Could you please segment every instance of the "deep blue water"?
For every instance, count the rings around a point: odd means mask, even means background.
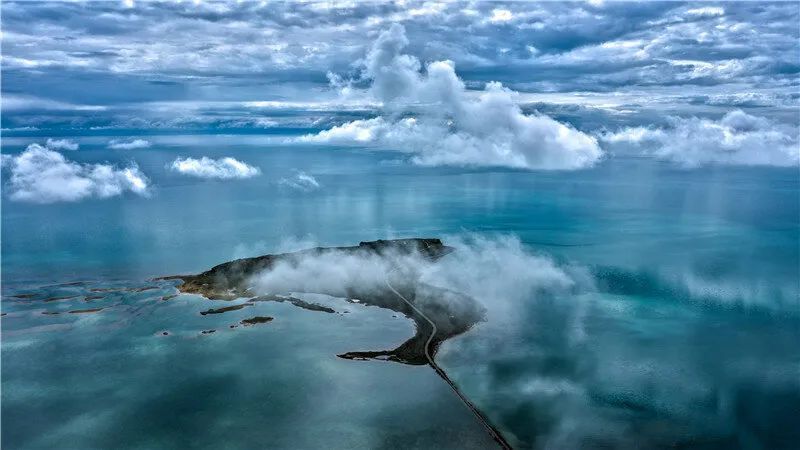
[[[685,446],[691,448],[792,448],[800,440],[795,422],[800,412],[800,177],[796,168],[713,167],[689,170],[649,159],[611,157],[593,169],[571,172],[536,172],[415,167],[402,161],[402,154],[282,143],[280,136],[236,135],[151,135],[152,148],[126,151],[107,150],[108,137],[78,136],[81,148],[66,155],[80,162],[136,162],[153,183],[152,195],[41,205],[11,202],[4,195],[2,207],[3,368],[3,448],[49,448],[68,441],[65,448],[250,448],[266,443],[278,447],[480,447],[492,444],[430,369],[379,362],[337,360],[336,352],[392,345],[411,333],[411,323],[386,311],[361,308],[329,298],[335,309],[352,309],[352,314],[329,316],[282,305],[257,305],[276,317],[275,323],[246,330],[222,329],[249,314],[239,311],[211,318],[196,315],[211,302],[191,296],[160,300],[172,287],[138,293],[122,292],[99,301],[115,306],[95,314],[46,316],[41,311],[87,308],[83,297],[48,303],[12,301],[12,294],[88,295],[84,287],[41,288],[52,283],[86,280],[101,288],[116,282],[140,287],[152,276],[200,271],[229,259],[301,247],[305,244],[346,245],[379,238],[421,236],[517,236],[527,250],[582,273],[582,287],[567,294],[498,293],[503,299],[479,299],[489,306],[489,321],[445,345],[439,358],[461,386],[517,446],[560,448]],[[263,175],[247,180],[215,181],[186,178],[164,168],[177,156],[231,156],[261,168]],[[314,175],[322,187],[314,192],[291,191],[278,184],[297,169]],[[2,153],[15,153],[43,137],[5,137]],[[509,267],[504,276],[513,281],[525,267]],[[205,328],[221,328],[214,335],[198,335]]]

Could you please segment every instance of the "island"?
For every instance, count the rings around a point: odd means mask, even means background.
[[[384,282],[362,285],[341,286],[314,293],[359,300],[361,304],[381,307],[403,314],[415,322],[416,333],[396,348],[385,350],[350,351],[337,356],[348,359],[380,359],[415,365],[427,364],[445,340],[465,332],[485,318],[485,309],[474,299],[466,295],[420,282],[408,261],[433,262],[452,252],[454,248],[444,245],[439,238],[413,238],[362,242],[358,246],[342,247],[319,247],[291,253],[273,254],[225,262],[199,274],[163,277],[182,281],[176,288],[183,293],[198,294],[211,300],[229,300],[249,298],[248,303],[265,301],[288,302],[305,309],[328,312],[334,312],[330,308],[313,304],[288,296],[286,292],[264,292],[264,286],[257,293],[253,291],[250,281],[252,277],[270,270],[280,263],[296,264],[306,258],[335,255],[363,257],[365,261],[384,259],[391,268]],[[210,314],[243,308],[245,304],[204,311],[200,314]]]
[[[239,259],[223,263],[197,275],[180,275],[164,277],[160,280],[179,280],[177,288],[180,292],[200,295],[208,299],[226,301],[248,298],[246,302],[226,307],[204,311],[200,314],[215,314],[241,309],[256,302],[286,302],[307,310],[334,313],[333,309],[290,296],[291,292],[315,293],[344,298],[349,302],[384,308],[403,314],[415,323],[416,333],[396,348],[388,350],[352,351],[337,355],[341,358],[355,360],[378,359],[412,365],[430,365],[475,416],[501,448],[510,449],[510,445],[492,423],[461,391],[434,359],[436,352],[444,341],[467,331],[486,317],[486,309],[471,296],[422,282],[418,266],[433,263],[456,250],[445,245],[437,238],[413,238],[362,242],[356,246],[344,247],[319,247],[291,253],[275,254]],[[271,286],[263,282],[255,283],[257,277],[266,274],[280,265],[299,268],[310,259],[318,263],[333,264],[353,257],[370,268],[373,275],[376,267],[386,270],[375,279],[361,280],[355,283],[350,280],[337,281],[329,285],[321,283],[311,292],[304,280],[293,281],[299,286]],[[244,327],[271,322],[274,318],[257,316],[240,322]],[[216,330],[208,330],[201,333],[210,334]]]

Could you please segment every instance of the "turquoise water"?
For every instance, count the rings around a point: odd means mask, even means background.
[[[95,289],[142,284],[94,284],[36,290],[32,292],[84,296],[74,300],[24,303],[6,300],[3,334],[3,447],[78,449],[136,448],[151,449],[198,448],[395,448],[398,444],[482,449],[492,442],[439,378],[425,367],[401,367],[383,362],[355,362],[338,358],[334,355],[353,349],[389,346],[402,341],[413,332],[411,323],[387,311],[314,296],[313,300],[334,307],[341,315],[312,312],[281,304],[258,304],[247,309],[203,317],[198,312],[221,305],[191,295],[162,300],[176,290],[170,284],[158,284],[158,289],[137,293],[123,292],[106,294],[104,299],[83,300]],[[275,317],[271,323],[244,328],[238,321],[258,315]],[[69,314],[68,310],[107,307],[99,313]],[[43,315],[41,311],[61,312],[57,315]]]
[[[527,252],[552,259],[557,266],[580,273],[580,286],[567,293],[497,291],[496,298],[479,298],[489,309],[488,321],[443,346],[439,359],[456,380],[517,447],[558,448],[596,447],[789,448],[800,439],[792,422],[800,411],[800,232],[800,178],[794,169],[718,167],[687,170],[648,159],[610,158],[594,169],[572,172],[523,172],[413,167],[388,152],[284,144],[277,136],[149,135],[152,148],[113,152],[104,147],[110,137],[80,136],[81,148],[67,157],[84,162],[135,160],[154,185],[152,195],[45,205],[14,203],[3,197],[2,220],[3,341],[2,434],[4,448],[72,448],[252,448],[262,445],[287,448],[418,447],[458,448],[492,446],[482,429],[430,369],[382,362],[345,361],[334,356],[342,351],[391,347],[412,333],[412,323],[389,312],[325,298],[340,314],[313,313],[284,304],[257,305],[260,314],[275,316],[275,322],[246,329],[226,327],[256,313],[241,310],[215,316],[197,315],[214,303],[189,295],[161,301],[175,289],[167,283],[145,292],[120,291],[86,302],[87,289],[119,286],[148,286],[151,276],[201,271],[229,259],[317,245],[346,245],[385,237],[517,236]],[[261,168],[262,175],[248,180],[210,181],[183,177],[164,169],[176,156],[231,156]],[[314,175],[322,187],[312,192],[295,192],[279,185],[295,169]],[[3,153],[15,153],[40,137],[4,137]],[[526,268],[510,267],[493,282],[511,284]],[[97,313],[63,314],[97,305],[110,307]],[[76,298],[44,303],[42,297],[80,295]],[[42,287],[77,280],[89,283],[81,286]],[[38,295],[28,302],[10,297],[21,292]]]

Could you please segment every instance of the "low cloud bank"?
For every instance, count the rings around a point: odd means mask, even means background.
[[[373,119],[355,120],[319,133],[301,137],[300,141],[320,143],[371,144],[411,153],[413,162],[422,165],[493,166],[527,169],[577,169],[591,166],[601,159],[602,152],[595,138],[541,114],[524,114],[516,101],[516,93],[496,82],[488,83],[483,91],[469,91],[455,72],[453,61],[433,61],[421,72],[422,65],[416,57],[401,52],[409,43],[403,26],[395,24],[381,34],[366,55],[362,78],[372,82],[368,94],[383,104],[382,115]],[[352,92],[351,83],[344,87],[345,92]]]
[[[67,139],[54,139],[48,138],[45,143],[45,147],[51,150],[66,150],[73,151],[78,150],[79,144],[73,140]]]
[[[126,150],[148,148],[152,145],[149,141],[143,139],[125,140],[117,140],[115,139],[108,142],[108,148],[116,150]]]
[[[169,166],[171,170],[185,175],[209,179],[244,179],[256,176],[261,173],[260,169],[230,157],[226,157],[218,159],[212,159],[207,157],[203,157],[199,159],[188,157],[188,158],[176,158]]]
[[[68,160],[61,154],[38,144],[31,144],[20,155],[3,155],[2,166],[10,172],[5,187],[11,200],[38,203],[49,203],[69,201],[76,201],[87,198],[105,198],[117,196],[127,191],[143,196],[148,195],[149,180],[134,163],[123,168],[108,164],[82,164]]]
[[[296,171],[292,176],[283,178],[278,181],[279,186],[290,189],[305,192],[310,192],[319,189],[321,186],[314,176],[302,171]]]
[[[456,251],[451,258],[444,258],[438,263],[427,267],[422,274],[421,281],[438,286],[466,293],[478,299],[500,299],[533,296],[538,292],[567,292],[577,288],[581,289],[589,286],[588,279],[579,269],[558,264],[550,257],[534,253],[515,236],[484,237],[479,235],[470,234],[458,236],[450,236],[444,241],[449,245],[455,247]]]
[[[630,127],[601,135],[601,140],[611,146],[629,147],[636,151],[662,159],[675,162],[687,167],[696,167],[709,164],[782,166],[794,166],[800,162],[800,145],[796,128],[776,123],[764,118],[751,115],[737,109],[725,115],[719,121],[697,118],[671,118],[667,128]]]
[[[375,288],[384,289],[387,277],[396,272],[434,286],[450,289],[469,295],[481,302],[491,302],[491,307],[497,311],[502,309],[495,299],[512,297],[508,293],[514,292],[514,297],[544,291],[551,292],[572,290],[583,286],[584,281],[578,271],[560,266],[548,257],[535,254],[525,247],[517,237],[511,236],[488,238],[471,235],[460,237],[447,237],[445,243],[456,248],[455,253],[433,263],[421,255],[403,253],[379,255],[368,253],[360,254],[332,251],[318,255],[312,254],[289,261],[281,261],[269,270],[254,276],[251,282],[254,289],[262,293],[284,293],[290,290],[302,292],[340,292],[344,297],[351,288],[361,291]]]
[[[299,257],[290,261],[281,261],[269,270],[255,276],[251,281],[253,290],[260,293],[284,293],[293,291],[313,293],[337,293],[341,296],[347,296],[350,289],[356,288],[362,291],[385,287],[385,280],[396,264],[400,264],[405,267],[418,263],[423,263],[423,259],[414,255],[391,255],[384,257],[373,254],[355,254],[346,252],[333,251],[311,256]]]

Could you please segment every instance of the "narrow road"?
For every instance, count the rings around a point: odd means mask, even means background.
[[[507,450],[512,450],[511,446],[494,427],[484,415],[459,389],[438,364],[434,360],[430,352],[430,345],[438,330],[434,322],[431,320],[414,305],[394,288],[390,283],[387,275],[385,281],[388,288],[418,314],[426,320],[432,326],[432,331],[425,344],[425,355],[430,365],[436,372],[451,388],[461,400],[473,413],[481,423],[493,439],[503,448]]]

